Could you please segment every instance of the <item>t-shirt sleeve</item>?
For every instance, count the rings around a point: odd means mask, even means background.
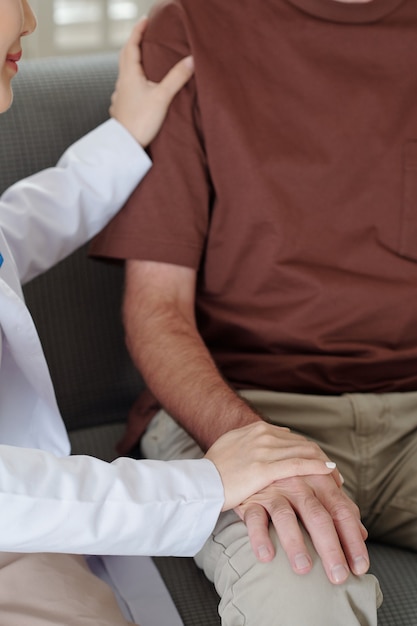
[[[90,251],[92,255],[120,259],[139,259],[176,264],[198,269],[203,252],[209,217],[210,183],[204,147],[198,98],[198,66],[194,77],[175,97],[161,131],[148,150],[154,165],[143,181],[135,190],[122,210],[93,242]],[[178,60],[191,53],[195,57],[193,47],[186,35],[186,20],[181,7],[174,2],[166,2],[155,9],[151,15],[142,46],[142,59],[146,75],[150,80],[159,81]]]

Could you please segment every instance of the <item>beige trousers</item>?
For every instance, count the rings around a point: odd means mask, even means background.
[[[0,626],[127,626],[131,623],[124,619],[111,589],[97,577],[91,573],[83,557],[76,555],[46,554],[26,554],[0,553]]]
[[[257,391],[241,392],[270,422],[286,426],[316,441],[337,464],[345,479],[345,489],[361,508],[363,521],[373,539],[417,550],[417,393],[375,395],[371,394],[350,394],[327,397]],[[293,573],[272,529],[271,534],[278,553],[272,563],[262,564],[257,561],[250,548],[245,527],[231,512],[222,515],[212,535],[195,560],[214,583],[221,598],[219,609],[223,626],[375,626],[377,622],[376,610],[383,598],[375,577],[368,575],[361,577],[351,576],[345,585],[335,586],[329,583],[311,545],[310,549],[315,561],[313,571],[304,577]],[[150,458],[184,458],[203,455],[197,444],[161,410],[155,417],[143,439],[143,452]]]

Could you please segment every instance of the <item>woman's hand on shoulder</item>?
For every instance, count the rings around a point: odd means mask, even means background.
[[[147,146],[159,132],[167,113],[170,104],[176,94],[187,82],[193,74],[194,68],[192,57],[187,57],[178,62],[166,75],[159,84],[148,80],[144,72],[141,62],[140,44],[147,24],[147,18],[142,18],[133,29],[129,38],[121,51],[119,61],[119,74],[111,100],[110,115],[120,122],[136,139],[143,147]]]

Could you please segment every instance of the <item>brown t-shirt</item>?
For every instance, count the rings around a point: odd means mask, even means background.
[[[329,0],[169,0],[155,9],[143,48],[144,65],[149,77],[158,81],[175,61],[191,51],[195,60],[195,78],[176,98],[167,120],[151,151],[154,167],[130,199],[126,207],[94,244],[94,255],[146,259],[188,266],[198,270],[196,309],[199,328],[222,373],[235,386],[307,393],[375,392],[417,389],[417,0],[373,0],[367,3],[345,3]]]

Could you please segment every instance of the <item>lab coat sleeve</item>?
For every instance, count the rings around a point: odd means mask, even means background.
[[[40,450],[0,446],[0,550],[19,552],[59,552],[118,555],[194,555],[201,547],[214,527],[223,504],[224,493],[221,478],[214,464],[207,459],[172,461],[168,462],[122,458],[110,463],[86,456],[73,456],[61,458]]]
[[[0,197],[0,224],[15,260],[21,282],[26,282],[51,267],[99,232],[121,207],[148,170],[151,164],[148,156],[126,129],[112,118],[69,147],[55,167],[44,170],[13,185]]]

